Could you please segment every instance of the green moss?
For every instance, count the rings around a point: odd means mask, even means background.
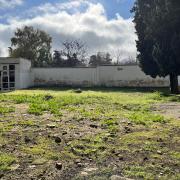
[[[175,152],[170,152],[171,157],[177,160],[180,160],[180,152],[174,151]]]
[[[12,165],[12,162],[13,164],[16,160],[16,158],[10,154],[0,152],[0,170],[9,170],[11,165]]]

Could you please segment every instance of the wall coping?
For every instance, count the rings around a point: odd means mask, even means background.
[[[81,67],[76,66],[78,67],[32,67],[32,69],[71,69],[69,68],[74,69],[82,68],[89,69],[95,69],[101,67],[130,67],[134,66],[139,67],[138,65],[100,65],[102,66],[98,66],[94,67],[96,66],[90,67],[92,66],[85,67],[87,66]]]

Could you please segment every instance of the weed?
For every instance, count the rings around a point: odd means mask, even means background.
[[[14,112],[15,110],[15,108],[13,107],[4,107],[0,106],[0,114],[4,114]]]
[[[46,104],[36,104],[32,103],[34,104],[30,104],[28,111],[28,113],[38,115],[42,115],[44,111],[47,111],[48,109],[48,105]]]

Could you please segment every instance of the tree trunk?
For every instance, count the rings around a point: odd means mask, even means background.
[[[170,74],[170,85],[171,93],[174,94],[179,94],[178,81],[178,76],[175,74]]]

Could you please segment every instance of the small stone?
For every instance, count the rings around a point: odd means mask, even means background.
[[[114,149],[112,149],[111,152],[112,154],[116,154],[116,150]]]
[[[3,149],[7,147],[6,143],[5,145],[4,143],[1,147],[2,149],[3,147]]]
[[[76,93],[82,93],[82,91],[79,87],[79,89],[73,91]]]
[[[117,175],[114,175],[110,177],[110,180],[122,180],[122,177]]]
[[[32,162],[33,165],[42,165],[46,163],[48,161],[46,159],[40,158],[42,159],[37,159]]]
[[[81,176],[88,176],[88,173],[86,172],[81,172]]]
[[[37,167],[35,166],[37,165],[30,165],[29,168],[33,168],[32,169]]]
[[[15,164],[10,167],[11,171],[13,171],[17,170],[20,166],[19,164]]]
[[[56,169],[61,170],[62,168],[62,163],[58,162],[56,164]]]
[[[124,159],[124,157],[120,155],[119,158],[120,161],[123,161]]]
[[[56,124],[47,124],[47,127],[52,129],[55,128],[56,128]]]
[[[85,168],[84,171],[89,172],[95,171],[99,168],[92,167],[94,168]]]
[[[62,134],[62,135],[66,135],[67,133],[67,131],[63,131]]]
[[[0,174],[0,180],[4,175],[1,171]]]
[[[143,160],[146,161],[149,159],[146,157],[145,156]]]
[[[81,160],[80,159],[76,159],[75,162],[77,164],[81,162]]]
[[[56,143],[61,143],[62,142],[61,138],[57,135],[56,136],[55,134],[54,139]]]
[[[79,167],[82,167],[84,165],[81,163],[77,163],[78,168]]]
[[[90,124],[91,129],[92,128],[96,128],[97,130],[98,126],[99,125],[91,124]]]
[[[25,143],[30,143],[31,141],[31,139],[27,136],[25,136],[24,139]]]
[[[157,153],[161,155],[163,154],[162,151],[158,150]]]
[[[114,175],[110,177],[110,180],[130,180],[132,179],[126,178],[118,175]]]
[[[161,138],[157,139],[157,142],[163,142],[163,140],[164,139]]]

